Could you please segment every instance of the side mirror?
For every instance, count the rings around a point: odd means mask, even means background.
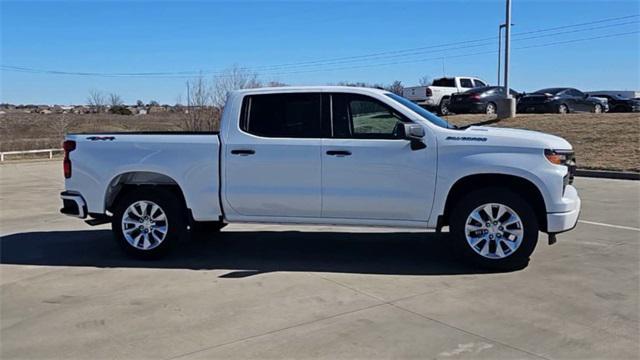
[[[405,139],[411,141],[411,150],[418,150],[426,148],[426,146],[422,140],[425,136],[425,132],[423,127],[417,124],[408,124],[404,123],[402,129],[403,127],[404,137]]]
[[[585,99],[589,97],[589,94],[587,93],[585,93],[584,96]]]
[[[425,135],[425,133],[424,128],[417,124],[405,124],[407,123],[403,124],[404,130],[404,135],[405,139],[410,140],[421,140]]]

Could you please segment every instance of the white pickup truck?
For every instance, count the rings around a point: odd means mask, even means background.
[[[449,110],[448,106],[451,95],[469,90],[476,87],[487,86],[486,82],[480,79],[473,77],[445,77],[443,78],[435,79],[430,86],[425,86],[407,87],[403,89],[403,96],[408,99],[430,110],[436,111],[443,115],[449,114]]]
[[[451,234],[447,238],[458,253],[483,266],[510,270],[525,266],[536,244],[539,230],[548,233],[550,243],[555,242],[555,234],[572,229],[576,225],[581,202],[572,183],[575,164],[571,145],[561,138],[537,132],[489,127],[457,128],[403,97],[378,89],[324,86],[316,87],[263,88],[232,92],[224,109],[219,133],[128,133],[69,134],[64,143],[65,190],[61,195],[64,214],[89,219],[90,224],[111,222],[115,238],[128,252],[144,257],[154,257],[167,251],[184,233],[204,226],[215,232],[227,223],[317,224],[403,227],[440,230],[447,225]]]

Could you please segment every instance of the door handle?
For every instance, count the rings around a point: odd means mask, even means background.
[[[327,155],[334,156],[342,157],[345,156],[350,156],[351,154],[351,152],[349,151],[337,150],[330,150],[326,152]]]
[[[236,150],[231,150],[231,154],[236,155],[246,156],[255,154],[255,151],[250,149],[234,149]]]

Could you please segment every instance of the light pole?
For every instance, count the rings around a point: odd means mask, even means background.
[[[497,65],[498,63],[497,72],[497,86],[500,86],[501,80],[501,58],[502,54],[501,50],[502,38],[502,29],[507,25],[503,24],[502,23],[499,27],[498,48],[498,60]]]
[[[504,83],[506,98],[508,99],[512,98],[509,92],[509,74],[510,46],[511,24],[511,0],[506,0],[506,10],[505,33],[505,62]]]
[[[496,86],[500,86],[501,82],[501,61],[502,53],[501,49],[502,41],[502,29],[506,27],[506,24],[503,24],[499,25],[499,34],[498,41],[499,39],[498,48],[498,55],[497,80],[498,78]],[[511,24],[512,27],[515,24]]]
[[[500,102],[502,106],[498,106],[498,118],[510,118],[515,117],[515,100],[511,95],[509,89],[509,69],[510,51],[511,21],[511,0],[506,0],[506,16],[505,23],[499,27],[499,35],[501,35],[501,28],[505,26],[505,37],[504,80],[504,91],[505,95],[504,100]]]

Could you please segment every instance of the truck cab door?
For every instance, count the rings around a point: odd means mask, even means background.
[[[320,217],[321,209],[321,95],[316,93],[270,94],[247,95],[243,98],[239,127],[237,120],[229,122],[226,126],[225,136],[222,140],[222,199],[227,219],[236,221],[249,220],[256,217]]]
[[[401,221],[427,221],[432,207],[436,170],[436,156],[435,145],[413,151],[410,142],[399,136],[398,127],[409,120],[400,115],[387,105],[372,97],[354,94],[340,93],[331,95],[332,119],[331,136],[323,139],[322,160],[322,216],[329,218]]]

